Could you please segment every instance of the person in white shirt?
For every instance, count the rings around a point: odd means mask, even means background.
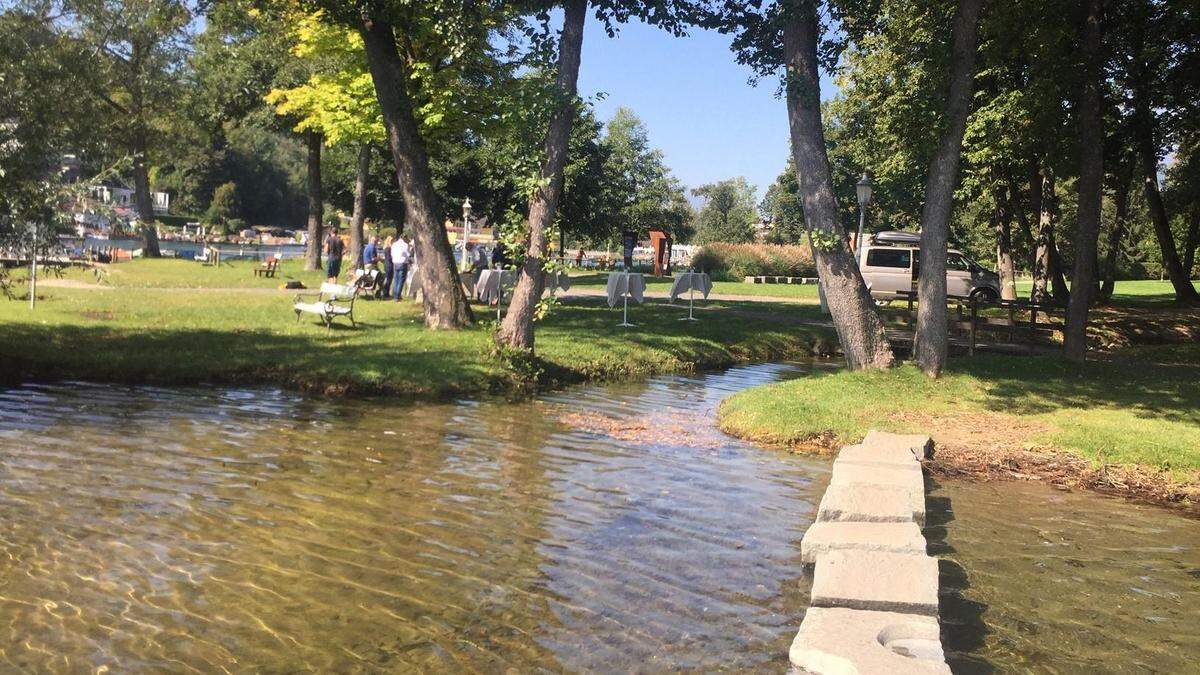
[[[408,240],[408,235],[401,233],[391,247],[389,254],[391,258],[393,269],[393,280],[392,295],[394,302],[399,302],[402,297],[402,292],[409,269],[412,256],[412,247]]]

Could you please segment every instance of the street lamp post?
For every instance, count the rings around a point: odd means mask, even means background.
[[[469,232],[472,208],[469,197],[464,199],[462,207],[463,217],[463,228],[462,247],[460,268],[465,270],[468,266],[468,255],[467,246],[469,239]]]
[[[861,179],[856,185],[857,200],[859,205],[860,211],[859,225],[855,243],[855,249],[856,259],[860,267],[862,263],[861,256],[866,216],[866,210],[871,200],[873,187],[868,173],[864,171]]]

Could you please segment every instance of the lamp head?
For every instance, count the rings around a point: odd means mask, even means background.
[[[856,185],[857,200],[860,207],[866,207],[871,201],[873,186],[868,173],[864,172],[862,177]]]

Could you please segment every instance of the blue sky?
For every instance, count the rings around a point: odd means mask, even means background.
[[[759,199],[784,167],[788,151],[788,132],[784,100],[774,97],[779,78],[765,78],[755,87],[749,86],[750,69],[736,63],[728,37],[712,31],[693,30],[687,38],[675,38],[661,30],[638,23],[625,24],[616,38],[608,38],[599,22],[590,16],[584,39],[579,88],[585,98],[604,91],[608,96],[594,104],[599,118],[607,121],[619,105],[629,107],[644,120],[652,144],[664,152],[667,164],[689,189],[703,184],[741,175],[758,188]],[[835,92],[829,78],[822,78],[823,99]]]

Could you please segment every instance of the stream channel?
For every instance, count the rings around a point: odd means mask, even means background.
[[[830,460],[761,448],[723,436],[712,424],[719,400],[743,388],[834,366],[820,363],[750,365],[718,373],[654,378],[640,383],[577,387],[517,403],[493,400],[416,405],[308,398],[273,389],[120,387],[70,383],[0,389],[0,669],[45,672],[712,671],[783,672],[787,650],[808,604],[809,580],[799,561],[799,545],[829,478]],[[1195,672],[1200,650],[1200,523],[1162,509],[1033,483],[932,483],[927,538],[941,561],[944,640],[955,672]]]

